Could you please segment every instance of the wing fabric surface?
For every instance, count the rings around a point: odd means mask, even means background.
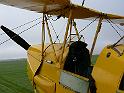
[[[35,11],[40,13],[44,13],[52,15],[60,15],[64,17],[68,17],[67,18],[69,17],[69,12],[71,8],[72,10],[72,18],[79,19],[85,19],[89,20],[97,17],[103,16],[104,19],[110,19],[116,23],[124,23],[124,16],[120,16],[111,14],[104,13],[88,8],[87,8],[83,6],[75,5],[70,2],[70,0],[0,0],[0,3],[3,4],[16,7],[18,8],[25,9],[32,11]]]
[[[70,4],[70,1],[68,0],[0,0],[0,3],[3,4],[16,7],[18,8],[27,9],[31,11],[34,11],[42,13],[48,11],[50,11],[56,9],[60,9],[64,7],[65,7],[65,6]]]

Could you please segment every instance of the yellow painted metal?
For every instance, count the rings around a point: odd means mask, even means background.
[[[53,64],[51,64],[44,62],[41,69],[39,74],[34,77],[34,81],[36,85],[36,89],[38,90],[38,93],[42,93],[41,91],[43,91],[43,93],[76,93],[74,91],[69,88],[68,88],[65,86],[59,83],[60,75],[61,70],[58,68]],[[72,73],[72,75],[79,77],[87,81],[87,78],[81,77]]]
[[[46,62],[44,62],[42,68],[40,70],[38,75],[47,77],[48,78],[52,81],[56,83],[59,82],[60,70],[61,69],[57,68],[55,64],[50,64]]]
[[[76,28],[76,24],[73,19],[73,23],[75,30],[78,40],[80,39],[80,38],[77,27]]]
[[[34,59],[38,61],[39,64],[36,64],[35,71],[35,72],[33,76],[33,79],[36,74],[37,74],[38,70],[42,64],[44,59],[44,55],[45,57],[44,53],[44,49],[45,45],[44,47],[45,39],[45,14],[43,13],[42,26],[42,40],[41,51],[41,55],[39,55],[41,59],[40,60],[35,57]],[[33,55],[32,57],[34,57]],[[33,82],[34,83],[34,79]],[[29,53],[29,55],[30,55],[30,54]],[[34,84],[34,85],[35,85],[36,84]]]
[[[41,63],[41,49],[37,49],[39,48],[32,46],[28,49],[27,53],[28,57],[27,62],[28,60],[28,71],[30,75],[29,76],[32,81],[33,79],[33,77]]]
[[[56,93],[77,93],[71,90],[66,87],[64,87],[64,86],[60,84],[56,84]]]
[[[115,93],[124,93],[124,91],[120,90],[116,90],[118,91]]]
[[[35,91],[36,89],[35,93],[47,93],[45,91],[38,86],[36,84],[36,88]]]
[[[59,84],[60,74],[61,69],[56,67],[56,63],[52,49],[52,46],[48,47],[48,48],[45,53],[44,58],[43,64],[42,65],[37,74],[37,75],[34,76],[35,72],[37,68],[41,62],[41,52],[42,50],[41,45],[34,45],[36,46],[31,46],[28,51],[28,73],[30,78],[33,82],[36,88],[37,93],[71,93],[75,93],[74,91],[69,89],[70,88],[63,87],[63,85]],[[61,55],[62,47],[61,49],[62,44],[53,44],[56,50],[57,57],[59,58]],[[68,53],[68,48],[65,48],[63,56],[63,60],[65,60]],[[44,48],[45,49],[49,44],[47,45],[45,45]],[[55,91],[55,82],[56,84],[56,92]],[[52,63],[48,62],[51,61]]]
[[[95,47],[96,41],[101,28],[102,24],[103,17],[102,19],[102,16],[99,20],[96,32],[93,42],[92,47],[90,53],[91,58],[92,57],[93,51]]]
[[[52,38],[48,24],[46,15],[45,17],[46,26],[47,28],[49,37],[53,51],[55,59],[56,59],[56,62],[58,62],[58,61],[55,50],[53,43]]]
[[[70,15],[69,16],[67,25],[65,34],[63,43],[61,55],[59,61],[58,68],[60,66],[61,67],[62,62],[63,58],[63,54],[65,49],[66,41],[68,34],[69,27],[71,19],[72,14],[72,10],[70,10]]]
[[[41,57],[42,53],[41,55],[42,49],[41,45],[33,45],[28,49],[27,53],[28,57],[27,59],[29,67],[28,65],[28,73],[31,75],[29,75],[32,80],[33,78],[33,77],[41,63]],[[56,59],[54,56],[54,51],[52,50],[52,46],[48,46],[51,44],[47,44],[44,46],[44,50],[45,48],[46,50],[44,54],[44,61],[52,61],[55,66],[56,62],[57,64]],[[57,58],[58,59],[59,59],[61,54],[62,48],[62,44],[53,44],[56,52]],[[66,57],[68,52],[68,48],[67,47],[64,51],[63,57],[63,61],[64,61]]]
[[[41,58],[41,60],[43,60],[44,54],[44,48],[45,36],[45,14],[43,14],[42,27],[42,48],[41,55],[42,53]]]
[[[55,82],[53,82],[47,78],[40,75],[37,75],[34,77],[34,81],[36,85],[36,90],[40,91],[40,93],[42,93],[44,91],[44,93],[55,93],[55,88],[56,86],[55,86]],[[42,92],[41,92],[42,91]]]
[[[27,50],[28,60],[28,73],[29,77],[33,84],[36,88],[36,92],[39,93],[75,93],[75,92],[66,87],[62,87],[64,86],[59,83],[61,69],[63,68],[64,62],[68,53],[68,47],[65,48],[66,44],[66,39],[68,35],[69,25],[71,31],[70,20],[73,19],[86,19],[88,20],[101,16],[97,29],[93,44],[91,51],[91,56],[92,54],[94,49],[98,34],[100,32],[101,24],[102,21],[106,21],[103,19],[110,19],[115,20],[114,22],[123,24],[124,16],[120,16],[116,15],[103,13],[92,9],[70,3],[70,0],[28,0],[28,3],[27,0],[1,0],[0,3],[17,7],[24,9],[27,9],[33,11],[44,13],[43,15],[42,36],[42,45],[38,45],[32,46]],[[96,84],[97,89],[97,93],[124,93],[124,91],[120,90],[119,89],[120,82],[122,77],[124,73],[124,45],[118,45],[113,48],[109,47],[104,48],[104,49],[101,53],[94,67],[92,74]],[[50,40],[53,46],[49,46],[49,44],[44,45],[45,39],[44,14],[56,15],[60,15],[68,18],[68,23],[66,29],[64,40],[63,44],[53,44],[50,34],[50,30],[49,30],[47,22],[46,23]],[[59,62],[60,65],[59,67],[57,64],[55,64]],[[35,74],[37,70],[38,70],[38,74]],[[40,66],[43,61],[43,63],[41,67]],[[59,61],[55,59],[60,59]],[[44,49],[46,49],[45,53]],[[76,30],[76,25],[75,28]],[[45,48],[48,47],[47,49]]]
[[[71,43],[71,39],[72,27],[72,19],[70,22],[70,36],[69,45]]]
[[[31,46],[28,50],[28,74],[30,79],[35,87],[36,93],[75,93],[75,91],[71,90],[72,89],[66,87],[66,86],[60,84],[60,81],[61,69],[56,66],[56,62],[52,48],[52,46],[48,46],[51,44],[46,44],[44,47],[44,49],[46,49],[44,56],[44,59],[42,65],[38,70],[38,72],[36,75],[35,72],[39,66],[41,62],[41,56],[42,50],[41,45],[37,45]],[[60,58],[62,49],[62,44],[53,44],[55,48],[55,51],[57,55],[57,58]],[[64,62],[68,53],[68,48],[67,46],[64,50],[63,59],[62,61]],[[72,75],[77,76],[75,77],[79,77],[85,80],[88,80],[85,78],[81,77],[78,75],[72,73]],[[68,73],[70,73],[69,71]]]
[[[116,92],[119,88],[120,83],[122,76],[124,73],[124,54],[123,54],[120,56],[117,51],[116,51],[113,49],[106,47],[106,49],[105,47],[99,56],[95,65],[92,73],[93,77],[95,80],[96,81],[97,93],[116,93]],[[122,50],[120,51],[121,53],[123,49],[124,51],[124,45],[119,45],[115,47],[119,50]]]

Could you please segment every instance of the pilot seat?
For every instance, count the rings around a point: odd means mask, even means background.
[[[89,51],[86,47],[87,47],[87,44],[85,42],[79,41],[75,41],[77,42],[74,42],[70,45],[68,54],[65,62],[64,67],[63,69],[70,72],[77,74],[84,77],[88,78],[89,80],[90,86],[89,84],[90,89],[90,92],[92,93],[96,93],[95,81],[92,77],[91,74],[93,67],[92,68],[91,63]]]

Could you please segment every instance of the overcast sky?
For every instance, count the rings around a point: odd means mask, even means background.
[[[0,25],[4,25],[11,29],[12,29],[25,23],[33,20],[42,16],[42,14],[26,10],[16,8],[8,6],[2,5],[0,5]],[[85,2],[84,6],[91,8],[96,9],[100,11],[108,13],[112,13],[124,16],[124,0],[85,0]],[[109,23],[103,23],[103,24],[100,35],[99,35],[98,39],[94,53],[96,54],[100,53],[100,52],[105,45],[114,43],[115,42],[119,39],[119,37],[118,35],[112,28]],[[0,60],[5,59],[24,58],[26,58],[26,51],[23,49],[18,45],[11,40],[1,45],[0,46]],[[25,39],[25,40],[31,44],[37,44],[41,43],[41,24],[40,24],[35,27],[27,31],[20,35]],[[84,35],[85,39],[85,40],[88,44],[88,48],[90,49],[95,31],[97,24],[97,22],[94,23],[82,33]],[[63,18],[61,18],[61,19],[55,22],[53,22],[53,27],[54,25],[55,29],[57,32],[58,33],[63,31],[64,32],[66,24],[65,24],[67,20]],[[90,23],[90,21],[78,20],[76,20],[78,27],[79,30],[83,29],[83,27],[89,23]],[[21,28],[14,30],[14,32],[18,33],[42,20],[40,19],[36,21]],[[8,39],[8,36],[6,35],[0,35],[0,42],[2,42],[7,39]],[[84,0],[72,0],[73,3],[82,4],[80,3]],[[120,31],[121,35],[124,35],[124,33]],[[0,31],[0,34],[3,33],[1,29]],[[60,37],[62,41],[62,39],[63,37]],[[61,36],[62,36],[63,33],[61,33]],[[124,27],[120,27],[123,29]],[[48,37],[47,40],[45,41],[48,41]]]

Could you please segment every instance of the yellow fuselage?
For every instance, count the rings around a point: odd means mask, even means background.
[[[56,62],[55,59],[51,46],[49,46],[46,50],[44,54],[44,59],[45,60],[41,61],[41,45],[37,45],[35,46],[31,46],[28,50],[28,71],[29,77],[31,80],[37,93],[75,93],[75,90],[74,92],[73,88],[75,86],[69,87],[60,83],[64,81],[61,80],[62,74],[63,72],[69,75],[66,75],[75,79],[75,78],[82,82],[87,82],[81,87],[86,86],[86,90],[87,88],[88,83],[88,79],[78,75],[68,72],[64,71],[63,68],[64,62],[68,53],[68,48],[69,47],[65,48],[63,56],[63,63],[59,68],[58,63],[60,61]],[[95,65],[94,66],[93,70],[92,75],[95,80],[95,82],[97,89],[97,93],[124,93],[123,91],[119,90],[119,86],[123,75],[124,73],[124,54],[123,56],[124,45],[120,45],[115,47],[117,50],[106,47],[103,50],[99,56]],[[61,44],[54,44],[55,49],[56,51],[57,59],[59,60],[61,53],[62,49]],[[90,93],[87,90],[84,92]],[[46,48],[48,45],[45,46],[45,47]],[[77,82],[79,81],[74,81]],[[79,88],[74,88],[77,89]],[[117,52],[118,50],[119,52]],[[120,52],[120,54],[118,53]],[[70,80],[71,82],[71,79]]]

